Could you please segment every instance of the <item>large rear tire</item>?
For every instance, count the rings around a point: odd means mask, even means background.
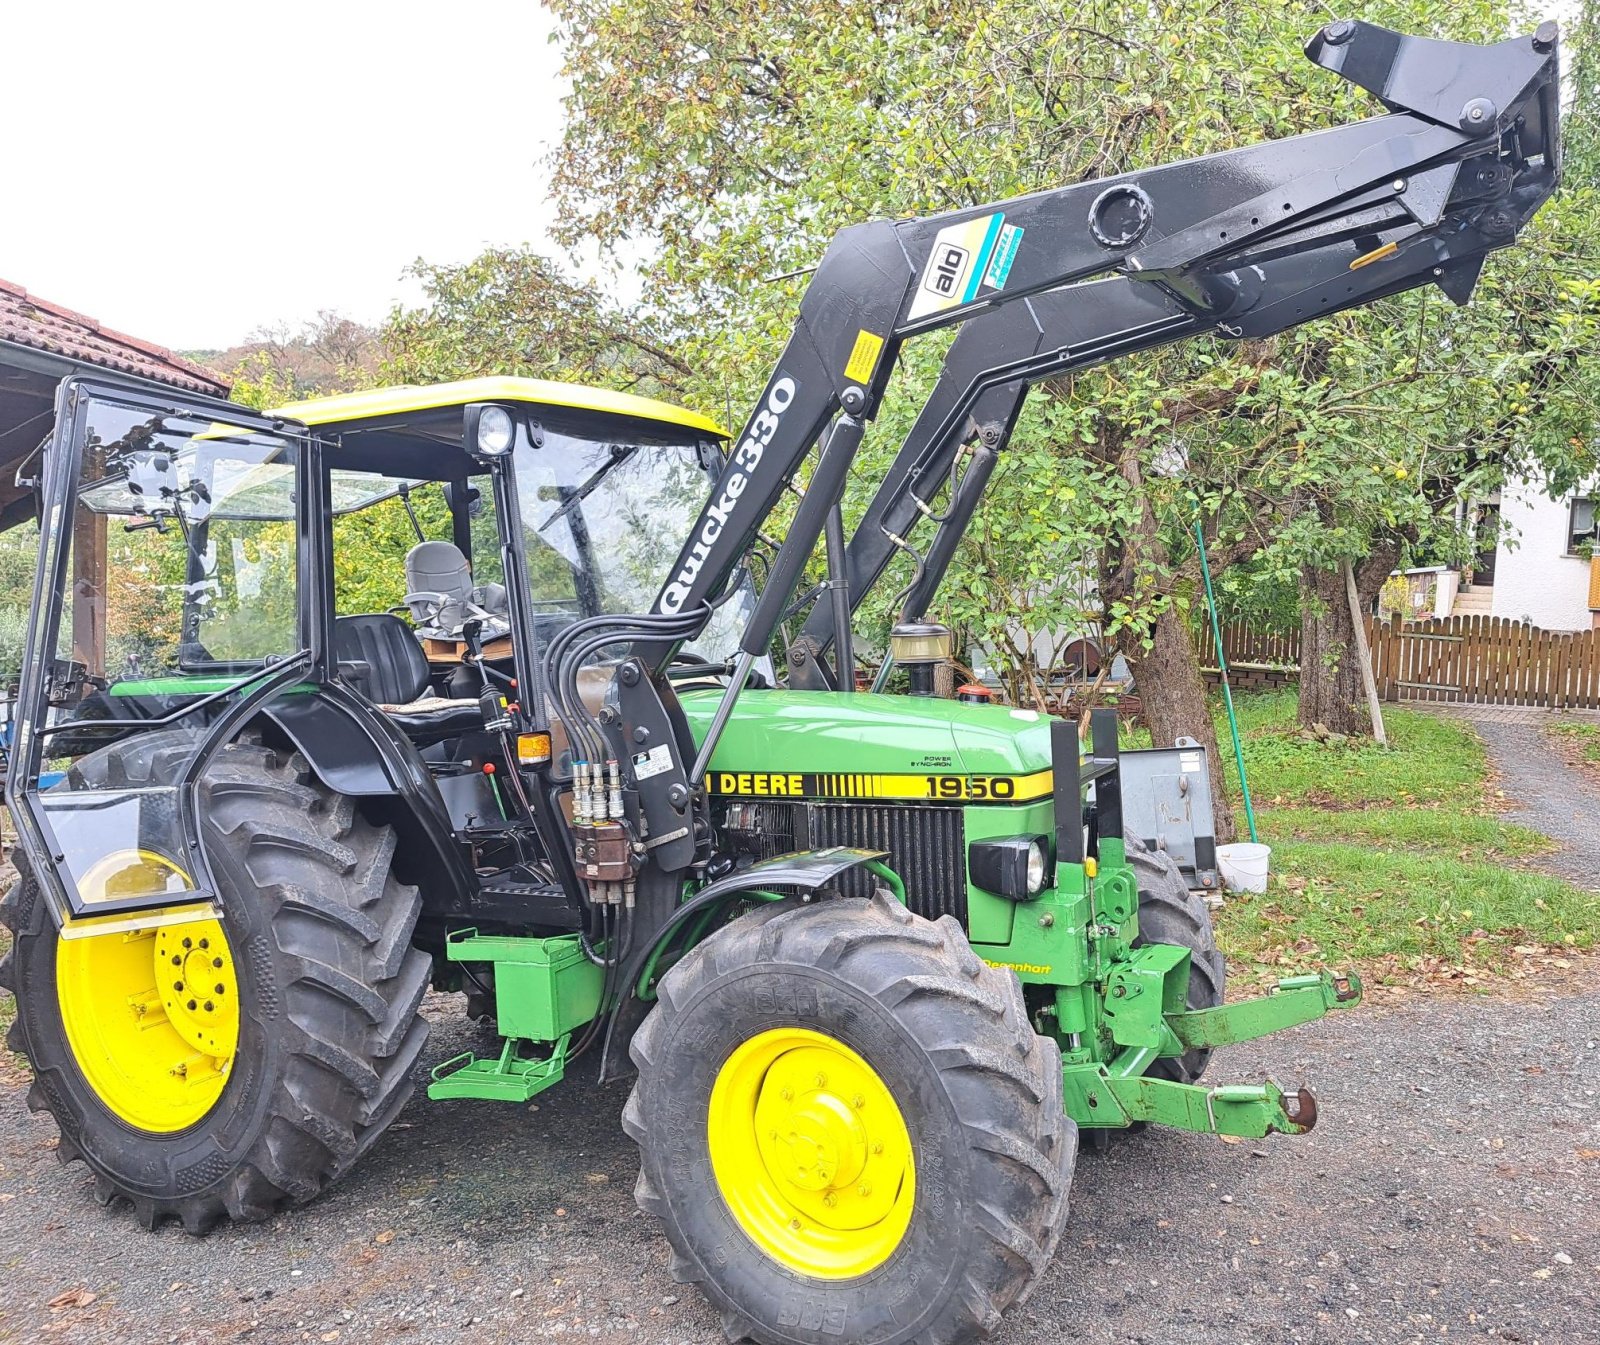
[[[1210,912],[1203,898],[1191,893],[1179,867],[1166,852],[1148,849],[1141,843],[1130,840],[1127,845],[1127,858],[1136,875],[1139,892],[1139,935],[1134,946],[1158,943],[1184,947],[1191,951],[1190,978],[1186,999],[1190,1010],[1214,1007],[1223,1004],[1225,985],[1225,961],[1216,944]],[[1208,1067],[1210,1051],[1192,1050],[1179,1057],[1163,1057],[1154,1063],[1146,1073],[1182,1083],[1196,1083]]]
[[[632,1042],[639,1078],[624,1114],[624,1128],[642,1149],[637,1203],[664,1226],[677,1278],[698,1283],[722,1313],[727,1337],[780,1345],[829,1345],[841,1339],[948,1345],[986,1337],[1047,1265],[1065,1221],[1078,1132],[1063,1110],[1059,1052],[1032,1028],[1015,975],[984,964],[952,918],[928,923],[880,891],[873,899],[783,903],[740,918],[690,953],[663,979],[659,1002]]]
[[[428,1033],[418,1008],[430,982],[431,957],[410,944],[421,906],[419,893],[391,873],[396,834],[361,818],[352,801],[319,784],[304,758],[251,739],[224,746],[201,781],[200,809],[206,855],[217,884],[221,921],[207,925],[92,936],[73,945],[121,941],[103,953],[61,943],[35,880],[19,852],[20,878],[0,904],[0,920],[13,931],[14,949],[0,965],[0,983],[17,995],[17,1014],[7,1044],[32,1062],[31,1108],[51,1112],[60,1130],[59,1158],[88,1164],[101,1203],[125,1198],[147,1228],[173,1216],[196,1234],[225,1217],[251,1222],[313,1197],[350,1168],[376,1141],[412,1092],[411,1072]],[[157,732],[113,744],[73,767],[84,784],[117,789],[169,778],[189,753],[192,737]],[[164,1113],[140,1097],[171,1089],[164,1075],[190,1076],[196,1061],[208,1079],[198,1104],[175,1091]],[[193,1001],[167,983],[197,966],[208,983]],[[96,966],[116,967],[123,980],[107,994],[95,990]],[[149,1045],[131,1047],[123,1017],[136,1011]],[[136,1003],[127,986],[153,962],[156,979]],[[196,965],[203,930],[210,945]]]

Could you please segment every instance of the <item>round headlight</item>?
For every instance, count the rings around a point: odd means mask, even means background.
[[[502,456],[510,452],[514,444],[515,435],[513,418],[506,409],[496,406],[488,406],[483,409],[479,417],[477,431],[477,451],[488,456]]]
[[[1031,896],[1042,890],[1045,880],[1046,856],[1042,844],[1036,840],[1029,844],[1027,855],[1026,883],[1028,892]]]

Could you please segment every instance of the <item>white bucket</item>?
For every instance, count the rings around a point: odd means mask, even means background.
[[[1224,884],[1230,890],[1251,893],[1263,893],[1267,890],[1271,848],[1264,844],[1241,842],[1217,847],[1216,854]]]

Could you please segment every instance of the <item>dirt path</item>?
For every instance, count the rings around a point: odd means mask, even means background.
[[[1001,1330],[997,1345],[1208,1345],[1222,1339],[1277,1345],[1463,1340],[1562,1345],[1599,1339],[1592,1306],[1600,1292],[1600,1043],[1600,973],[1589,967],[1580,990],[1521,1002],[1445,997],[1361,1010],[1218,1056],[1218,1082],[1268,1073],[1318,1088],[1324,1121],[1310,1137],[1233,1145],[1165,1131],[1120,1137],[1109,1153],[1082,1158],[1068,1236],[1034,1299]],[[172,1227],[147,1235],[127,1215],[93,1203],[82,1166],[55,1163],[53,1125],[26,1112],[21,1087],[0,1085],[0,1340],[156,1342],[295,1341],[590,1341],[672,1345],[720,1341],[714,1316],[695,1293],[668,1280],[664,1244],[632,1204],[636,1156],[617,1123],[625,1092],[575,1077],[531,1108],[418,1100],[353,1177],[311,1208],[195,1241]],[[430,1058],[489,1041],[454,1017],[439,1024]],[[83,1306],[47,1306],[76,1289]],[[430,1011],[454,1015],[457,1002],[437,999]]]

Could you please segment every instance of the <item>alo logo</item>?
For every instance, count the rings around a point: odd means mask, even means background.
[[[924,288],[944,299],[955,294],[966,274],[971,254],[967,248],[953,243],[939,243],[924,278]]]

